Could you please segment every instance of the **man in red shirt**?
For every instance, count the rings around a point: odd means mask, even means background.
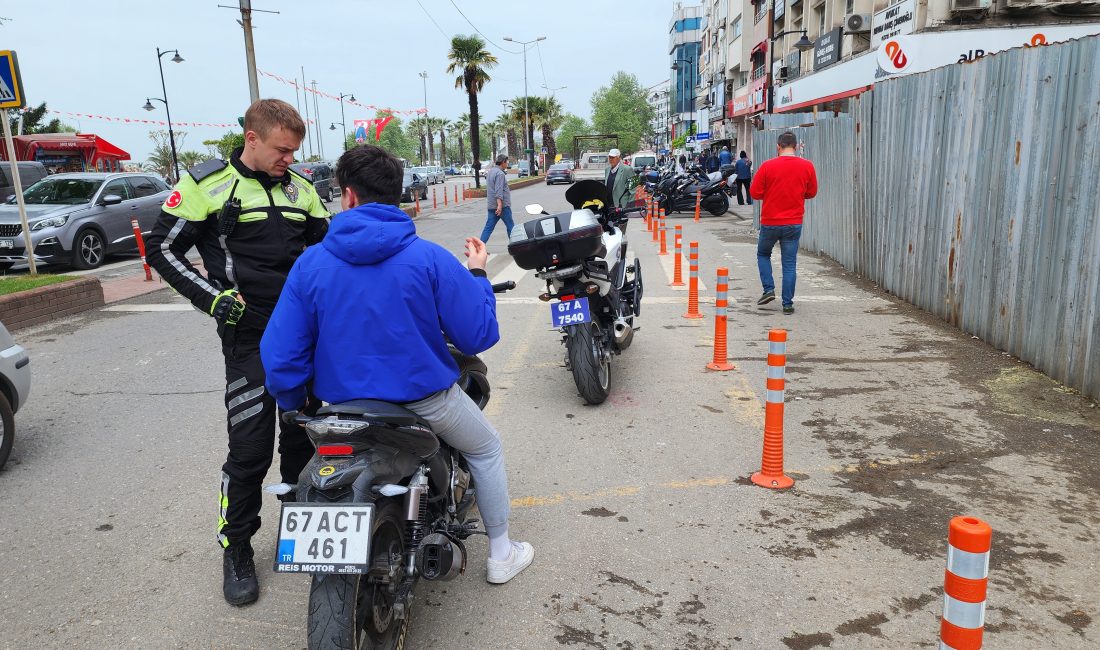
[[[771,253],[776,242],[780,244],[782,265],[782,302],[784,314],[794,314],[793,300],[796,278],[796,258],[805,210],[804,201],[816,196],[818,187],[815,169],[811,162],[796,155],[797,137],[789,131],[779,135],[777,144],[778,156],[763,163],[753,178],[750,188],[752,198],[762,201],[760,233],[758,243],[758,267],[763,290],[757,305],[763,305],[775,300],[775,287],[771,265]]]

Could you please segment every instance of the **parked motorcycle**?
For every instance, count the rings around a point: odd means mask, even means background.
[[[309,650],[394,650],[402,647],[409,627],[414,588],[419,580],[451,580],[463,573],[467,562],[464,541],[474,534],[485,534],[469,515],[476,502],[475,485],[464,458],[435,435],[423,419],[401,405],[375,400],[357,400],[321,407],[313,417],[293,410],[283,414],[284,420],[304,426],[317,451],[301,475],[298,485],[278,484],[265,489],[282,497],[293,493],[296,500],[282,503],[274,571],[311,574],[307,633]],[[483,409],[491,397],[486,364],[477,356],[464,355],[451,345],[451,352],[460,370],[459,386]],[[495,293],[514,288],[514,281],[493,286]]]
[[[672,175],[659,179],[655,186],[655,196],[659,202],[659,207],[664,209],[667,215],[676,212],[695,212],[697,193],[700,197],[700,209],[718,217],[727,212],[730,206],[727,191],[727,180],[734,172],[731,165],[728,170],[724,167],[718,174],[719,178],[712,178],[696,166],[684,174]]]
[[[629,347],[636,331],[635,318],[640,314],[643,285],[640,261],[628,258],[626,226],[630,214],[643,212],[645,207],[613,208],[608,188],[601,181],[585,180],[574,184],[564,195],[574,210],[551,215],[538,205],[527,206],[528,214],[542,215],[513,229],[507,250],[519,267],[530,270],[546,282],[547,291],[539,296],[540,300],[550,303],[552,325],[560,329],[567,352],[566,362],[581,395],[588,404],[600,404],[608,397],[611,378],[611,357]]]

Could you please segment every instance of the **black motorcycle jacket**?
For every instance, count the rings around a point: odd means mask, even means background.
[[[240,160],[242,149],[234,151],[229,162],[216,159],[197,165],[182,177],[167,200],[147,242],[147,260],[172,288],[188,299],[198,309],[208,314],[220,292],[235,287],[248,305],[242,324],[262,327],[270,316],[292,265],[307,246],[320,242],[327,230],[329,214],[309,181],[289,170],[281,179],[248,169]],[[205,277],[188,261],[186,254],[193,246],[197,249],[205,268]]]

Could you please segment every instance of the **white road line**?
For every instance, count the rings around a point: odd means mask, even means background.
[[[195,308],[189,304],[181,303],[174,303],[172,304],[145,304],[117,305],[103,308],[101,311],[121,312],[181,312],[194,310]]]
[[[492,284],[496,284],[509,281],[513,281],[518,284],[528,273],[528,271],[519,267],[512,259],[507,266],[493,277]]]
[[[675,254],[672,252],[665,256],[657,256],[666,277],[665,282],[666,287],[671,282],[674,275],[674,264]],[[682,287],[668,287],[675,291],[687,291],[689,287],[687,286],[689,278],[689,263],[688,256],[684,254],[681,261],[681,279],[686,285]],[[698,284],[700,292],[706,292],[706,286],[700,276]],[[645,271],[643,266],[643,276]]]
[[[645,296],[643,299],[643,306],[657,304],[682,304],[686,306],[687,302],[686,296]],[[546,304],[534,296],[528,297],[498,297],[496,301],[498,305],[515,305]],[[710,304],[714,304],[714,298],[710,297],[700,296],[700,303]]]

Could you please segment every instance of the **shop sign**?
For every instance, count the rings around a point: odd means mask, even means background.
[[[838,27],[819,37],[815,43],[814,54],[814,71],[819,70],[829,66],[839,61],[841,53],[842,35],[842,28]]]
[[[915,26],[916,8],[916,0],[902,0],[880,11],[873,14],[870,42],[871,49],[878,48],[884,41],[900,35],[909,34],[913,32]]]

